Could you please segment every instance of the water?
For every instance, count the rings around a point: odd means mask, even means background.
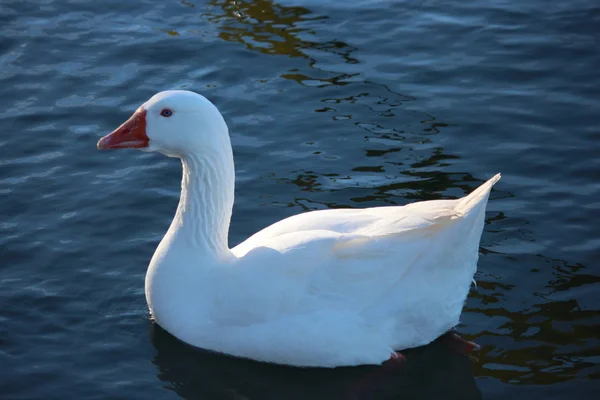
[[[599,297],[600,201],[599,46],[600,9],[593,1],[445,1],[227,1],[4,1],[0,5],[0,126],[0,194],[0,397],[8,399],[103,399],[456,398],[589,399],[600,389]],[[203,93],[220,107],[232,131],[237,171],[237,193],[231,232],[231,245],[282,217],[309,210],[338,207],[366,207],[461,196],[498,171],[504,176],[491,195],[477,276],[458,330],[483,347],[474,360],[452,353],[438,343],[409,352],[406,370],[388,372],[370,368],[300,371],[193,351],[153,325],[147,313],[142,284],[148,260],[171,221],[179,194],[180,166],[175,159],[132,151],[98,152],[95,141],[124,121],[137,106],[159,90],[183,87]]]

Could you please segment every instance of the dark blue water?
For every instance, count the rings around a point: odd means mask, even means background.
[[[537,399],[594,398],[600,388],[600,226],[600,8],[595,1],[365,1],[114,1],[1,1],[0,12],[0,399],[333,399],[337,398],[454,399]],[[408,353],[405,369],[389,371],[369,367],[334,370],[300,370],[261,364],[190,350],[150,321],[142,288],[146,266],[173,215],[179,195],[180,166],[176,160],[130,150],[97,152],[96,140],[116,127],[153,93],[170,88],[186,88],[205,94],[222,110],[232,133],[237,171],[236,201],[230,237],[232,246],[270,223],[296,213],[323,208],[379,206],[462,196],[498,171],[504,176],[491,195],[477,276],[478,285],[471,293],[458,331],[483,346],[473,359],[451,352],[439,342]]]

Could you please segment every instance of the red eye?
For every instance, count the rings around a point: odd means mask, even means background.
[[[168,117],[172,116],[173,113],[172,110],[166,108],[162,110],[160,114],[161,116],[165,117],[169,118]]]

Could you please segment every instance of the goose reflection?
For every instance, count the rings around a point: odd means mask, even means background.
[[[190,347],[175,338],[152,322],[151,337],[157,353],[153,361],[158,369],[158,378],[166,384],[166,388],[175,391],[182,399],[220,399],[224,400],[279,399],[341,399],[345,400],[388,399],[481,399],[481,394],[475,383],[471,370],[471,361],[466,355],[462,354],[443,337],[428,345],[402,352],[405,356],[404,362],[381,367],[371,366],[331,369],[321,369],[315,368],[303,369],[260,363],[254,361],[235,358]]]

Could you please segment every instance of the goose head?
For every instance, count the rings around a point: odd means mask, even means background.
[[[170,90],[158,93],[139,107],[130,118],[114,131],[100,139],[97,145],[98,149],[136,148],[145,151],[156,151],[171,157],[185,158],[189,154],[200,156],[230,151],[231,146],[227,126],[220,112],[208,99],[194,92],[183,90]]]

